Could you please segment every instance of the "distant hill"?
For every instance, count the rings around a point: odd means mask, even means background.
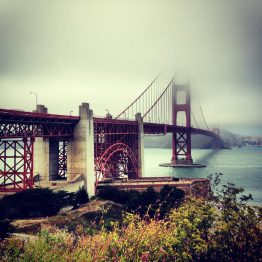
[[[145,136],[145,141],[144,139],[145,147],[148,148],[171,148],[172,146],[172,134],[168,134],[164,136]],[[212,148],[213,145],[211,136],[209,137],[201,135],[193,135],[192,138],[192,147],[195,148],[207,149]],[[239,146],[240,144],[241,136],[239,135],[234,134],[226,130],[220,130],[220,135],[222,138],[226,146]]]

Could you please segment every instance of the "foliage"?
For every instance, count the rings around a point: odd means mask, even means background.
[[[217,195],[208,201],[200,198],[187,197],[183,203],[174,208],[170,208],[169,214],[160,220],[158,215],[151,218],[147,216],[148,212],[143,216],[133,213],[125,212],[122,219],[122,223],[112,222],[110,231],[106,226],[106,209],[99,221],[102,225],[99,230],[91,233],[86,231],[83,226],[78,226],[74,232],[58,229],[47,225],[43,227],[36,240],[27,242],[16,242],[12,240],[7,244],[0,246],[2,261],[29,261],[131,261],[261,261],[262,254],[261,247],[262,242],[261,209],[249,206],[245,203],[252,196],[238,196],[244,191],[233,184],[229,184],[222,187],[217,191]],[[177,197],[175,193],[166,188],[158,194],[151,189],[143,193],[132,193],[129,200],[125,200],[126,205],[131,198],[145,197],[143,204],[151,206],[152,202],[158,205],[155,214],[161,210],[161,201]],[[219,181],[219,177],[215,177],[211,182],[215,184]]]
[[[125,191],[109,186],[99,192],[98,196],[103,199],[110,200],[125,205],[127,212],[135,212],[140,214],[141,216],[148,215],[151,217],[158,215],[162,218],[172,209],[170,208],[178,207],[181,203],[184,197],[184,191],[180,190],[175,187],[171,187],[166,185],[161,189],[160,193],[156,192],[153,188],[149,188],[145,191],[141,193],[137,191]]]
[[[75,208],[82,204],[84,204],[88,202],[89,200],[89,198],[86,190],[84,186],[80,187],[79,187],[78,191],[74,193],[73,194],[72,199],[72,203],[74,207]]]
[[[14,229],[14,228],[11,224],[10,226],[10,221],[8,220],[4,220],[0,221],[0,242],[2,238],[3,239],[9,236],[10,232],[11,234],[12,232]]]
[[[65,191],[61,191],[55,192],[50,189],[46,188],[38,188],[34,189],[30,189],[16,193],[17,194],[9,195],[5,196],[0,202],[0,220],[7,219],[23,218],[45,216],[49,216],[57,214],[62,207],[70,205],[77,206],[83,203],[88,201],[88,196],[84,189],[80,189],[75,193],[69,193]]]
[[[43,227],[38,239],[34,241],[26,243],[22,246],[18,245],[19,251],[15,245],[11,250],[9,246],[3,256],[5,262],[8,258],[12,253],[13,261],[107,261],[178,261],[185,261],[191,256],[188,252],[188,246],[184,246],[181,242],[180,238],[182,238],[181,227],[177,227],[177,223],[180,218],[179,208],[176,215],[176,210],[170,215],[170,219],[164,220],[151,219],[146,220],[135,214],[129,213],[125,213],[122,227],[117,223],[113,223],[113,230],[108,231],[103,228],[94,235],[85,234],[83,228],[79,227],[74,234],[70,233],[65,230],[59,230],[53,227]],[[200,253],[206,250],[200,245],[194,248]],[[198,207],[203,204],[203,200],[195,200]],[[189,202],[186,209],[192,206]]]
[[[247,205],[246,202],[253,199],[251,195],[239,195],[244,192],[244,188],[238,188],[235,184],[231,183],[222,186],[220,190],[216,189],[220,182],[222,173],[209,177],[213,183],[217,196],[213,199],[220,204],[221,210],[217,218],[216,223],[213,228],[214,232],[212,245],[210,249],[210,259],[217,259],[221,261],[227,259],[235,261],[251,261],[255,258],[261,256],[262,236],[262,226],[261,224],[262,212],[261,208],[257,208]]]
[[[133,191],[128,191],[120,190],[117,188],[109,186],[106,187],[98,192],[98,197],[102,198],[102,199],[114,201],[114,202],[122,204],[126,204],[128,200],[132,197],[133,193]]]
[[[180,206],[185,196],[185,194],[183,190],[178,189],[175,187],[171,187],[167,185],[166,185],[161,189],[160,194],[160,199],[159,204],[160,202],[159,208],[160,214],[160,218],[162,218],[167,214],[169,214],[172,208],[176,208]]]

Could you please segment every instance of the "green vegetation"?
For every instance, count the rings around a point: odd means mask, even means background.
[[[42,217],[50,216],[55,215],[60,211],[60,209],[66,206],[73,206],[73,209],[77,207],[81,204],[85,203],[89,201],[87,193],[85,189],[81,188],[75,193],[69,193],[65,191],[61,191],[55,192],[50,189],[46,188],[37,188],[35,189],[30,189],[16,193],[17,194],[9,195],[5,196],[0,202],[0,239],[6,237],[8,232],[12,231],[12,228],[8,225],[10,225],[10,220],[15,219],[27,218]]]
[[[113,201],[117,203],[123,204],[128,212],[134,212],[140,214],[140,216],[149,215],[151,218],[156,216],[159,218],[163,218],[171,209],[179,206],[183,200],[185,195],[184,191],[176,188],[165,185],[160,192],[161,193],[156,192],[153,188],[149,188],[145,191],[141,193],[137,191],[125,191],[109,186],[99,192],[98,197],[104,199]]]
[[[74,207],[76,207],[83,203],[88,202],[88,196],[85,189],[81,188],[75,193],[69,193],[65,191],[61,191],[55,192],[50,189],[46,188],[38,188],[34,189],[30,189],[16,193],[17,194],[9,195],[5,196],[0,202],[0,211],[1,209],[0,219],[10,219],[23,218],[38,217],[49,216],[57,214],[61,208],[67,206],[71,205]]]
[[[78,226],[74,232],[70,232],[66,229],[59,229],[53,226],[45,225],[34,241],[25,242],[18,240],[7,240],[0,245],[0,256],[3,261],[105,261],[260,261],[262,256],[261,246],[262,244],[261,209],[246,205],[251,196],[238,196],[244,191],[233,184],[229,184],[216,191],[216,196],[209,200],[199,199],[188,197],[174,208],[170,208],[163,219],[155,215],[150,217],[150,209],[155,210],[154,204],[158,203],[157,210],[161,208],[159,202],[172,196],[169,188],[163,189],[159,194],[149,188],[145,193],[131,192],[129,196],[123,194],[122,204],[128,207],[131,199],[142,196],[149,198],[144,203],[149,205],[142,217],[140,212],[136,213],[124,212],[121,222],[111,222],[111,229],[106,228],[106,210],[99,220],[101,227],[89,233],[83,226]],[[213,186],[217,188],[220,179],[218,174],[215,178],[211,177]],[[104,196],[113,198],[122,192],[113,191],[111,196],[108,192],[103,192]],[[176,194],[173,198],[177,199]]]

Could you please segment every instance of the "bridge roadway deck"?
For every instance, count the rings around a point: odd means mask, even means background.
[[[73,116],[42,113],[30,112],[14,110],[0,109],[0,125],[11,125],[9,124],[18,125],[23,125],[32,126],[29,128],[33,131],[28,134],[30,136],[53,136],[66,135],[64,136],[72,135],[71,131],[74,125],[78,123],[80,119],[79,116]],[[144,134],[153,135],[181,132],[182,134],[190,130],[187,127],[181,126],[176,126],[171,124],[159,123],[154,123],[144,122]],[[103,117],[94,117],[94,122],[96,122],[114,125],[139,125],[136,121],[132,120],[122,119],[115,119]],[[191,134],[200,134],[213,137],[215,138],[219,138],[217,134],[213,133],[212,131],[191,127]],[[46,133],[38,131],[36,127],[38,125],[45,125],[49,131],[52,125],[51,132]],[[55,132],[53,131],[56,126],[62,127],[63,126],[67,126],[68,129],[66,133],[60,132]],[[0,129],[0,138],[8,138],[8,133],[3,134]],[[9,137],[15,137],[13,132]],[[0,128],[1,129],[7,129],[6,126]],[[23,137],[23,135],[17,135],[16,137]],[[30,130],[27,126],[26,130]]]
[[[81,119],[77,116],[70,116],[66,115],[50,114],[45,113],[29,112],[16,110],[12,110],[0,109],[0,118],[1,122],[18,123],[34,123],[42,124],[40,123],[59,124],[75,124]]]
[[[169,124],[159,123],[150,123],[146,122],[145,124],[144,122],[144,133],[153,135],[155,134],[159,134],[174,133],[179,132],[183,133],[188,131],[188,128],[183,126],[177,126]],[[209,130],[206,130],[198,128],[191,127],[191,134],[199,134],[209,136],[216,138],[219,138],[218,135]]]

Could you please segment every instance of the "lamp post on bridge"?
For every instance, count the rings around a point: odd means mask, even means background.
[[[32,91],[29,93],[35,95],[36,103],[36,109],[37,111],[38,98],[37,92],[32,92]]]
[[[105,109],[106,113],[106,118],[108,118],[112,119],[112,115],[110,114],[109,109]]]

